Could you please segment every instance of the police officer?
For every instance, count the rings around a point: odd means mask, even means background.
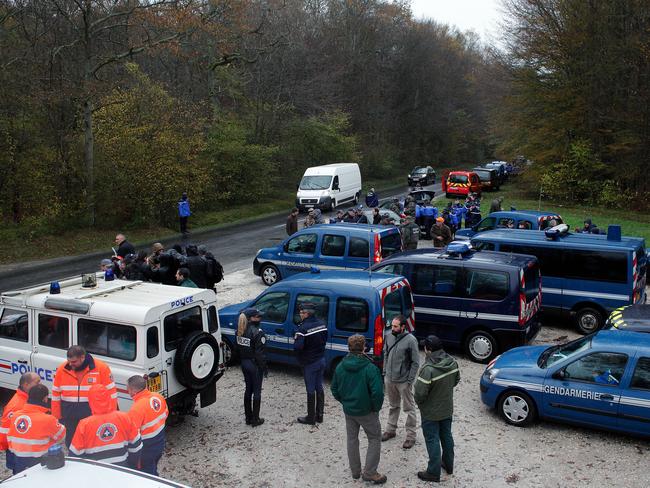
[[[401,228],[402,237],[404,249],[407,250],[417,249],[418,245],[420,230],[419,226],[415,224],[412,215],[407,215],[403,221]]]
[[[263,376],[268,375],[264,350],[266,339],[264,332],[259,327],[263,313],[254,308],[246,308],[239,317],[237,336],[238,349],[241,360],[241,366],[245,381],[244,405],[246,424],[255,427],[264,423],[264,419],[259,417]]]
[[[431,227],[432,227],[434,220],[437,216],[437,208],[433,207],[430,201],[426,199],[422,212],[425,230],[425,236],[430,236]]]
[[[398,214],[400,214],[402,210],[399,200],[400,199],[396,197],[392,199],[392,202],[389,208],[392,211]]]
[[[301,322],[294,337],[294,350],[298,360],[302,367],[307,394],[307,416],[297,418],[299,423],[313,425],[317,422],[323,422],[324,400],[323,378],[326,364],[324,356],[327,340],[327,325],[321,320],[315,316],[315,305],[311,303],[303,303],[299,310]]]

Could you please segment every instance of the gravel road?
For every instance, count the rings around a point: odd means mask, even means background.
[[[326,389],[325,423],[314,429],[295,423],[295,417],[305,414],[304,384],[298,369],[274,365],[264,383],[262,415],[267,421],[262,427],[252,428],[244,424],[242,411],[243,377],[238,367],[232,367],[218,384],[218,400],[216,404],[201,411],[198,417],[187,418],[182,425],[169,429],[167,452],[161,463],[161,475],[197,487],[301,487],[362,486],[367,484],[351,479],[347,466],[344,417],[340,406]],[[646,488],[650,485],[649,459],[650,442],[620,435],[545,422],[524,429],[508,426],[480,402],[478,382],[484,367],[460,356],[459,360],[462,378],[455,392],[455,415],[453,428],[456,445],[456,463],[454,476],[443,475],[443,485],[458,487],[546,487],[618,486]],[[415,447],[408,451],[400,448],[404,438],[403,419],[396,438],[383,444],[380,471],[388,476],[388,487],[417,487],[430,485],[419,480],[416,473],[426,467],[426,450],[420,431]],[[230,274],[219,286],[220,307],[258,295],[265,288],[249,269]],[[557,327],[547,326],[534,342],[545,343],[576,338],[576,334],[565,325]],[[384,426],[387,415],[387,402],[380,416]],[[365,452],[365,440],[362,435],[361,446]]]

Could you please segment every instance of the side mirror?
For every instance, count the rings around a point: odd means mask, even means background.
[[[332,187],[333,190],[339,190],[339,185],[335,183],[334,183]]]
[[[552,374],[552,378],[555,379],[559,379],[561,380],[567,378],[566,373],[564,369],[561,369]]]
[[[289,244],[287,241],[283,246],[283,248],[284,252],[288,252],[289,250]]]

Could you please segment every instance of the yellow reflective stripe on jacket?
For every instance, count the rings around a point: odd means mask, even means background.
[[[459,371],[459,369],[457,368],[453,370],[438,376],[429,380],[425,380],[419,376],[418,375],[417,380],[425,384],[430,384],[433,382],[438,380],[455,373]]]

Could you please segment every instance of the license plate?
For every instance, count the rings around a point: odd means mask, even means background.
[[[161,376],[159,375],[155,377],[148,377],[147,382],[147,386],[149,390],[149,391],[156,392],[160,392],[162,389],[162,385]]]
[[[313,205],[305,205],[305,208],[312,208],[315,206]]]

